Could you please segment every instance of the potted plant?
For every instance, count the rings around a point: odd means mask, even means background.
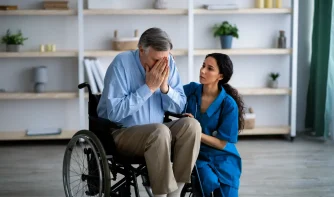
[[[238,29],[235,24],[234,26],[229,23],[230,22],[224,21],[220,24],[216,24],[213,28],[214,33],[214,37],[220,36],[221,45],[222,49],[230,49],[232,45],[232,41],[233,37],[238,38],[239,38],[238,31]]]
[[[270,77],[269,86],[271,88],[277,88],[278,86],[278,80],[277,80],[280,75],[279,73],[272,73],[274,72],[270,73]]]
[[[20,48],[20,45],[23,45],[23,42],[29,38],[24,38],[20,29],[17,34],[12,34],[10,30],[11,29],[8,29],[5,36],[2,37],[2,43],[5,44],[6,44],[6,51],[9,52],[18,52]]]

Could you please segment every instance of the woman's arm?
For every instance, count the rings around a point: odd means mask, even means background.
[[[207,135],[203,133],[202,132],[201,138],[201,142],[207,145],[220,150],[224,149],[227,143],[227,141],[219,139],[215,137]]]
[[[201,138],[201,142],[207,145],[220,150],[224,149],[227,143],[227,141],[218,139],[218,138],[204,134],[205,133],[202,133]],[[185,113],[182,115],[190,116],[188,117],[194,118],[194,116],[190,113]]]

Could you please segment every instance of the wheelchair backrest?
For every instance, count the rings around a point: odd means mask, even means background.
[[[87,87],[88,91],[88,100],[89,98],[88,105],[88,113],[90,117],[98,118],[97,109],[98,104],[101,97],[101,95],[99,94],[92,94],[92,92],[90,86],[87,82],[85,82],[80,84],[79,83],[78,88],[81,89]]]
[[[99,101],[101,97],[101,94],[91,94],[89,95],[88,108],[88,113],[90,117],[96,117],[97,119],[98,115],[97,112],[97,108]]]

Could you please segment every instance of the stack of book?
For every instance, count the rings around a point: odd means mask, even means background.
[[[68,1],[60,1],[55,0],[51,1],[44,1],[43,3],[44,9],[51,10],[66,10],[70,9],[68,7]]]
[[[18,8],[18,6],[14,5],[15,6],[11,5],[0,5],[0,10],[17,10]]]
[[[205,4],[204,7],[205,9],[212,10],[223,10],[234,9],[238,9],[238,4],[237,6],[236,0],[225,0],[224,2],[217,4]]]

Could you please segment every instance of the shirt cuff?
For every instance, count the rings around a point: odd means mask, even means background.
[[[137,91],[138,95],[144,100],[147,100],[152,94],[152,93],[148,86],[146,85],[148,84],[144,84],[144,85],[140,87]]]
[[[163,97],[168,97],[172,99],[173,101],[175,96],[175,91],[172,87],[171,89],[171,86],[169,86],[169,90],[168,90],[167,94],[163,94],[162,93]]]

